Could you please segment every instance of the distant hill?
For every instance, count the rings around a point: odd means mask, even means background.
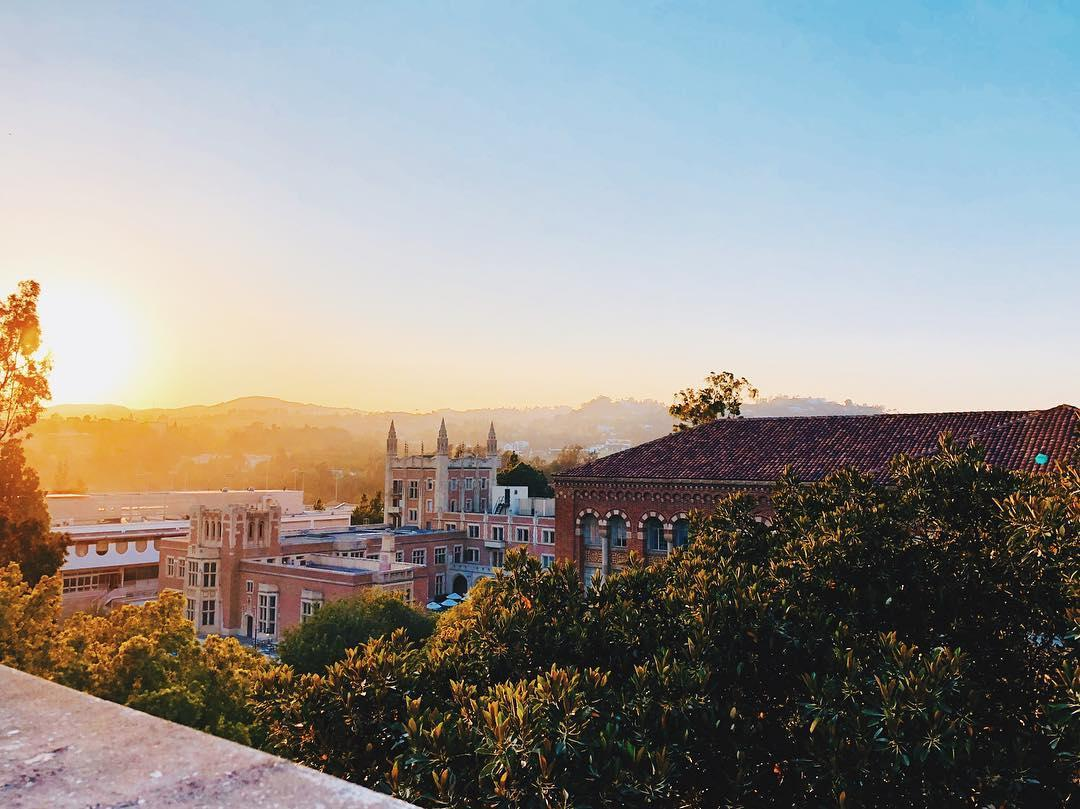
[[[174,408],[132,409],[115,405],[58,405],[47,410],[27,442],[27,454],[47,489],[58,491],[303,486],[309,500],[353,500],[381,489],[386,431],[393,418],[403,452],[433,451],[440,421],[445,419],[452,446],[482,444],[493,421],[503,448],[510,446],[525,459],[551,460],[564,446],[579,445],[602,455],[664,435],[673,427],[665,404],[653,400],[613,399],[602,395],[580,405],[525,408],[444,409],[427,412],[375,412],[288,401],[271,397],[246,397],[216,404]],[[880,407],[806,397],[773,397],[743,407],[746,417],[881,413]]]
[[[445,419],[452,443],[476,443],[484,440],[489,422],[494,422],[502,442],[525,442],[532,453],[543,455],[571,444],[598,445],[614,440],[636,444],[670,432],[672,420],[665,404],[654,400],[614,399],[601,395],[578,406],[555,406],[524,408],[441,409],[427,412],[371,411],[294,402],[271,397],[246,397],[210,405],[135,410],[115,405],[62,405],[47,409],[45,419],[55,416],[66,418],[120,419],[217,429],[241,429],[250,425],[286,428],[330,428],[344,430],[354,436],[381,441],[392,418],[396,423],[400,439],[415,450],[434,442],[440,421]],[[882,407],[807,397],[776,396],[743,406],[746,417],[883,413]]]

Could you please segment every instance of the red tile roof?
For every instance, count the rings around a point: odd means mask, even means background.
[[[1076,460],[1080,439],[1080,409],[1067,404],[1046,410],[727,419],[672,434],[563,472],[555,480],[589,478],[643,479],[673,479],[749,482],[773,482],[788,464],[802,480],[816,481],[843,467],[850,466],[878,476],[886,472],[889,459],[901,452],[919,456],[934,452],[941,432],[950,431],[958,441],[976,440],[986,449],[988,462],[1016,470],[1039,468],[1034,459],[1040,453],[1047,455],[1050,463]]]

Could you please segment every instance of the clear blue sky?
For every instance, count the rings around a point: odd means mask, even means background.
[[[256,393],[372,409],[575,402],[600,394],[662,398],[714,368],[746,374],[767,393],[802,393],[877,403],[901,410],[1041,407],[1080,399],[1080,5],[1068,3],[404,3],[38,3],[0,5],[0,283],[31,275],[45,285],[46,326],[57,364],[56,398],[167,406]]]

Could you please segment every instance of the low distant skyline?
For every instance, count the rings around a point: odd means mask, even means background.
[[[54,403],[112,403],[138,408],[209,404],[254,394],[372,411],[578,404],[599,395],[669,400],[713,369],[748,376],[766,395],[806,395],[878,405],[897,411],[1043,408],[1080,399],[1080,10],[1069,5],[977,2],[898,7],[860,3],[348,3],[319,5],[43,3],[0,6],[0,223],[0,294],[25,277],[41,281],[44,339],[54,358]]]

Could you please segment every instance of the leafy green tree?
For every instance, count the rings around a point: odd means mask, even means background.
[[[366,493],[362,494],[357,505],[351,514],[350,523],[354,525],[375,524],[384,522],[383,496],[381,492],[377,492],[371,499]]]
[[[40,287],[35,281],[23,281],[18,284],[18,291],[9,295],[6,300],[0,302],[0,443],[13,438],[36,421],[41,410],[41,401],[49,399],[50,393],[47,378],[51,365],[49,359],[40,355],[41,331],[37,309]]]
[[[57,572],[63,563],[66,550],[66,535],[49,531],[50,522],[44,494],[40,489],[36,472],[25,464],[21,443],[13,438],[0,443],[0,566],[15,562],[20,566],[23,576],[31,583]]]
[[[1060,806],[1076,792],[1080,733],[1077,621],[1080,598],[1080,473],[1069,468],[1038,475],[1012,474],[986,465],[979,450],[944,441],[935,458],[897,458],[886,481],[846,471],[809,486],[787,476],[776,486],[772,524],[757,521],[754,497],[736,497],[694,520],[691,543],[655,566],[633,558],[627,568],[583,590],[573,569],[559,564],[548,570],[521,554],[509,554],[503,571],[474,589],[468,601],[440,619],[435,633],[421,647],[399,632],[354,650],[321,675],[296,675],[284,667],[260,681],[255,698],[269,746],[298,760],[428,806],[626,807],[667,806]]]
[[[700,389],[688,388],[678,392],[673,403],[669,409],[669,414],[678,420],[672,430],[676,432],[709,423],[717,419],[728,417],[739,417],[744,398],[752,400],[757,398],[759,392],[745,377],[739,378],[729,371],[711,372],[705,377],[706,385]]]
[[[184,615],[184,599],[181,593],[163,592],[157,601],[141,606],[124,606],[101,617],[79,612],[67,620],[59,633],[51,677],[70,687],[180,723],[244,743],[260,742],[246,698],[253,678],[270,667],[264,657],[242,646],[233,638],[211,637],[200,644],[191,623]]]
[[[50,521],[43,493],[40,489],[37,474],[26,465],[20,435],[36,421],[41,409],[41,400],[49,397],[47,376],[50,366],[48,359],[40,356],[41,333],[36,304],[41,290],[35,281],[25,281],[19,284],[19,290],[0,303],[0,566],[14,562],[20,565],[23,575],[32,583],[57,571],[64,560],[66,537],[49,532]]]
[[[507,470],[497,472],[497,484],[508,486],[527,486],[530,496],[537,497],[554,497],[554,492],[547,477],[539,469],[525,462],[521,462]]]
[[[54,657],[54,641],[57,634],[61,604],[61,582],[59,576],[42,577],[32,586],[26,583],[17,564],[10,563],[0,569],[0,663],[40,676],[47,676],[52,669]]]
[[[434,629],[434,619],[426,613],[407,604],[394,594],[378,588],[368,588],[355,597],[330,602],[303,623],[287,632],[278,649],[281,659],[299,672],[308,673],[322,672],[327,666],[345,658],[346,650],[364,644],[369,640],[402,629],[411,640],[418,641],[427,637]]]

